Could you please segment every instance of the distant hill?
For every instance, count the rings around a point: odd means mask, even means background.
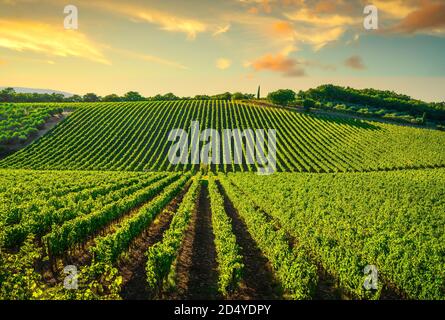
[[[29,88],[21,87],[11,87],[18,93],[33,93],[46,94],[44,93],[50,94],[54,93],[58,94],[62,94],[66,97],[70,97],[74,95],[74,94],[67,92],[60,91],[48,89]],[[8,87],[0,87],[0,91],[6,88]]]
[[[219,136],[223,137],[221,128],[234,129],[240,128],[265,129],[275,128],[279,139],[277,143],[276,163],[278,171],[303,172],[374,171],[413,168],[445,167],[445,154],[442,149],[445,144],[445,132],[421,129],[333,116],[318,116],[274,107],[258,106],[247,103],[217,100],[184,100],[167,102],[153,101],[82,105],[76,112],[69,116],[69,121],[63,121],[47,135],[11,156],[0,161],[0,168],[22,168],[44,170],[62,169],[77,170],[123,170],[142,171],[199,170],[199,165],[189,163],[177,164],[170,163],[168,157],[172,143],[168,141],[166,133],[173,129],[182,128],[189,134],[192,121],[197,121],[209,128],[217,128]],[[235,171],[256,171],[256,167],[266,167],[257,163],[251,165],[240,159],[245,164],[223,163],[222,151],[234,159],[234,153],[220,145],[223,140],[214,138],[220,151],[214,155],[221,164],[212,164],[209,169],[222,172]],[[187,145],[184,149],[190,160],[192,152]],[[242,153],[246,155],[246,144],[243,139]],[[202,140],[197,146],[199,150],[205,145]],[[255,152],[253,159],[260,154]]]

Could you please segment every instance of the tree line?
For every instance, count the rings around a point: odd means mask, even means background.
[[[420,116],[426,113],[430,119],[445,120],[445,102],[430,103],[414,99],[406,95],[398,94],[392,91],[371,89],[363,89],[361,90],[348,87],[344,87],[331,85],[323,85],[316,88],[307,90],[306,92],[300,92],[298,96],[302,99],[312,99],[324,103],[329,101],[334,102],[347,103],[398,111],[405,112],[413,116]]]
[[[185,100],[199,99],[200,100],[234,100],[253,99],[256,95],[237,92],[233,93],[227,92],[214,95],[197,95],[193,97],[180,97],[172,93],[160,94],[150,97],[144,97],[138,92],[134,91],[130,91],[121,96],[115,94],[111,94],[104,96],[97,95],[96,93],[87,93],[83,96],[79,95],[65,96],[59,93],[21,93],[17,92],[12,88],[6,88],[0,91],[0,103],[18,103],[41,102],[110,102],[133,101],[162,101]]]
[[[306,111],[315,108],[323,108],[332,105],[345,105],[382,110],[383,114],[394,112],[401,112],[412,117],[441,121],[445,121],[445,102],[429,103],[414,99],[409,96],[386,90],[366,89],[357,89],[332,85],[328,84],[304,91],[296,92],[290,89],[281,89],[268,94],[266,100],[277,105],[293,107],[303,107]],[[243,100],[260,99],[260,86],[256,94],[236,92],[234,93],[226,92],[214,95],[197,95],[193,97],[181,97],[172,93],[160,94],[146,98],[136,91],[130,91],[121,96],[114,94],[100,96],[94,93],[88,93],[83,96],[79,95],[65,96],[59,93],[18,93],[12,88],[7,88],[0,91],[0,103],[55,102],[111,102],[134,101],[152,101],[195,100]]]
[[[411,117],[422,118],[422,123],[427,118],[434,121],[445,121],[445,102],[436,102],[430,103],[414,99],[409,96],[386,90],[366,89],[357,89],[332,85],[323,85],[318,87],[296,93],[295,91],[288,89],[282,89],[268,94],[267,100],[278,105],[293,107],[302,107],[306,110],[313,108],[326,108],[330,106],[342,106],[346,109],[351,106],[368,110],[369,115],[374,112],[370,110],[381,110],[374,115],[382,115],[396,112],[405,114]]]

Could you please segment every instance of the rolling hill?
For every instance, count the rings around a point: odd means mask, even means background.
[[[184,129],[191,136],[190,129],[193,121],[198,121],[201,131],[207,128],[216,129],[220,135],[220,140],[224,140],[223,129],[266,129],[276,129],[277,145],[277,170],[285,172],[325,172],[370,171],[443,167],[445,163],[445,133],[438,131],[404,127],[388,124],[336,117],[311,115],[280,108],[257,106],[239,102],[215,101],[194,101],[77,104],[75,112],[56,127],[34,143],[0,162],[0,168],[91,170],[166,171],[198,169],[199,164],[171,164],[167,155],[172,144],[167,138],[171,129]],[[259,166],[257,162],[250,164],[221,163],[226,152],[233,161],[235,155],[221,142],[220,164],[211,164],[212,171],[255,171]],[[245,160],[249,145],[245,137],[241,145]],[[187,150],[190,162],[195,154],[191,155],[192,150]],[[258,151],[259,146],[253,145],[254,151]],[[205,143],[201,141],[199,151]]]

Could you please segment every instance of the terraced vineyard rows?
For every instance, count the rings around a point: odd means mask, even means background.
[[[171,165],[166,157],[171,144],[167,138],[170,130],[176,128],[190,130],[191,120],[199,121],[201,130],[215,127],[221,134],[223,129],[275,129],[277,133],[277,170],[291,172],[321,172],[366,171],[434,167],[445,166],[445,153],[443,148],[445,137],[443,132],[410,128],[359,120],[309,115],[283,109],[223,101],[175,101],[169,102],[107,103],[75,105],[76,112],[47,134],[28,147],[0,161],[0,168],[41,169],[162,171],[198,169],[199,165]],[[211,164],[212,171],[254,171],[258,165],[220,164]],[[245,140],[243,146],[244,158],[247,152]],[[190,159],[197,157],[189,152]],[[229,152],[223,148],[222,154]]]

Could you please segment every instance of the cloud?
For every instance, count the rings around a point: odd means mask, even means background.
[[[231,60],[225,58],[221,58],[216,61],[216,67],[221,70],[223,70],[228,69],[231,65],[232,64]]]
[[[314,11],[312,11],[307,8],[304,8],[291,13],[285,13],[285,16],[289,19],[293,21],[305,23],[311,25],[315,27],[331,27],[352,25],[361,23],[364,19],[361,17],[352,17],[344,15],[337,14],[321,15]]]
[[[258,4],[256,8],[257,8],[258,12],[261,11],[265,13],[271,13],[272,9],[271,2],[270,0],[259,0],[255,1],[252,2],[256,2]]]
[[[314,9],[315,12],[320,13],[332,13],[336,12],[337,8],[337,6],[335,2],[331,0],[327,1],[319,1],[316,5]]]
[[[425,2],[422,7],[414,11],[409,14],[396,25],[388,30],[388,31],[396,33],[403,33],[412,34],[418,32],[430,31],[431,32],[441,32],[445,31],[445,3],[429,3]]]
[[[370,3],[368,0],[341,0],[337,1],[325,0],[269,0],[268,5],[273,7],[273,15],[250,15],[253,20],[268,17],[272,22],[266,25],[269,29],[264,31],[264,25],[258,27],[258,34],[262,33],[269,39],[269,43],[283,47],[309,45],[316,51],[320,50],[330,43],[338,42],[344,38],[345,44],[354,43],[363,31],[363,8]],[[394,33],[412,33],[445,34],[445,0],[373,0],[371,3],[377,6],[382,30],[392,24],[396,26],[389,30]],[[239,0],[240,2],[254,7],[254,13],[262,12],[261,7],[263,0]],[[275,53],[277,49],[273,49]]]
[[[104,55],[98,45],[93,42],[84,34],[78,31],[69,30],[35,21],[25,20],[4,20],[0,19],[0,47],[20,52],[25,51],[31,51],[53,56],[70,57],[68,56],[77,57],[104,64],[112,64]]]
[[[230,30],[231,26],[232,25],[228,24],[227,25],[223,27],[219,27],[213,34],[214,37],[218,36],[227,32]]]
[[[288,56],[293,52],[298,51],[298,47],[294,46],[296,45],[291,44],[286,46],[281,50],[282,51],[280,53],[284,56]]]
[[[353,55],[344,61],[345,66],[357,70],[365,70],[366,68],[361,57],[357,55]]]
[[[295,38],[300,40],[301,42],[306,43],[312,45],[313,49],[316,51],[320,50],[328,44],[335,41],[339,40],[346,30],[346,28],[342,27],[338,27],[332,28],[327,29],[319,30],[312,28],[302,28],[297,32],[295,34]]]
[[[286,35],[278,34],[274,30],[274,25],[277,25],[278,30],[281,26],[277,23],[284,21],[271,16],[261,15],[253,15],[243,12],[239,13],[233,12],[235,13],[224,13],[220,16],[220,20],[225,21],[229,21],[232,25],[236,25],[240,31],[237,33],[238,37],[243,37],[242,45],[238,46],[236,50],[240,50],[244,52],[249,52],[249,55],[256,54],[261,47],[264,51],[262,52],[275,52],[288,50],[290,52],[295,51],[297,47],[297,43],[294,39],[293,34]]]
[[[279,34],[277,35],[282,35],[286,36],[291,35],[295,32],[294,31],[292,24],[286,21],[279,21],[275,23],[274,23],[272,27],[274,33]]]
[[[284,76],[293,77],[300,77],[306,75],[305,70],[301,67],[296,59],[286,57],[281,54],[274,55],[268,54],[248,64],[256,71],[261,71],[265,70],[269,71],[282,73]]]
[[[334,14],[321,14],[313,10],[306,7],[293,12],[290,12],[283,14],[296,25],[293,32],[294,41],[308,44],[312,46],[315,51],[319,50],[324,47],[329,43],[339,40],[342,35],[348,30],[348,28],[362,23],[362,16],[352,17],[346,15]]]
[[[161,30],[172,32],[186,33],[188,39],[194,40],[198,33],[205,32],[208,28],[207,24],[199,20],[190,18],[183,17],[167,12],[150,8],[140,7],[127,4],[108,1],[107,2],[99,1],[87,2],[86,5],[93,6],[126,16],[137,22],[145,22],[158,25]]]
[[[412,1],[402,0],[375,0],[371,2],[374,5],[381,11],[385,13],[390,17],[396,19],[401,19],[405,17],[409,14],[417,9],[417,4]]]
[[[255,6],[250,7],[248,10],[249,13],[254,14],[258,14],[259,12],[270,13],[272,12],[272,7],[271,3],[276,1],[274,0],[239,0],[241,3],[249,5],[253,4]]]
[[[247,12],[251,14],[257,14],[259,13],[259,9],[256,7],[253,7],[249,8]]]

